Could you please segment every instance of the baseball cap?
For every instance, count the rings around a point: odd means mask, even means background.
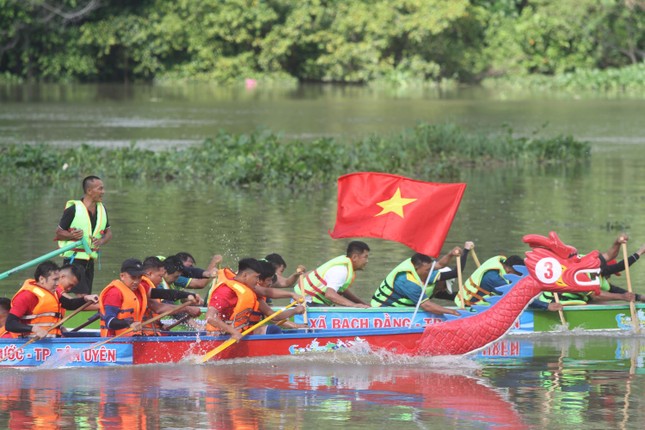
[[[143,265],[141,261],[136,259],[127,259],[122,263],[121,270],[122,273],[127,273],[132,276],[140,276],[146,273],[143,268]]]

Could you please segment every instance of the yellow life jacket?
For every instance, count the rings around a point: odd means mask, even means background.
[[[74,228],[81,229],[87,242],[91,246],[93,239],[99,239],[104,235],[107,224],[107,213],[102,203],[98,202],[96,207],[97,215],[96,225],[93,231],[92,229],[89,211],[81,200],[71,200],[66,203],[65,209],[75,204],[75,215],[69,228]],[[94,250],[89,256],[82,246],[65,252],[62,254],[64,258],[71,258],[85,260],[94,259],[98,259],[98,253]],[[75,241],[58,241],[59,248],[61,248]]]
[[[464,283],[465,297],[464,296],[465,306],[470,306],[485,299],[486,297],[497,294],[488,291],[480,287],[483,278],[486,273],[492,270],[497,271],[502,278],[507,274],[503,266],[503,262],[507,259],[505,256],[500,255],[491,258],[487,260],[478,268],[472,274]],[[461,306],[461,301],[458,294],[453,301],[459,306]]]
[[[381,283],[375,292],[370,303],[372,307],[381,307],[389,301],[392,302],[386,306],[405,307],[416,306],[416,302],[406,297],[400,297],[395,300],[389,300],[394,293],[394,286],[395,278],[401,273],[406,273],[407,279],[412,282],[418,285],[421,290],[426,282],[420,279],[409,257],[392,270]],[[436,274],[429,282],[426,288],[425,293],[429,298],[432,294],[439,277],[439,272],[432,272]]]
[[[306,294],[312,297],[312,302],[319,305],[332,306],[335,304],[324,296],[327,289],[327,284],[324,278],[326,273],[333,267],[340,266],[346,266],[348,274],[345,283],[339,288],[338,293],[341,294],[352,284],[355,278],[355,274],[352,263],[350,258],[344,255],[342,255],[328,261],[316,269],[307,273],[304,277],[303,283],[298,283],[293,290],[298,294],[303,296]]]

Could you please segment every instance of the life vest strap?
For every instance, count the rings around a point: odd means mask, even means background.
[[[19,319],[26,320],[30,320],[35,319],[41,317],[52,317],[61,318],[61,313],[55,312],[46,312],[44,313],[24,316]]]

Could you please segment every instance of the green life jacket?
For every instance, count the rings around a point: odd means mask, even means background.
[[[98,202],[96,207],[97,215],[96,226],[92,232],[90,216],[88,210],[81,200],[71,200],[66,203],[65,210],[75,204],[75,215],[70,226],[72,228],[81,229],[88,244],[92,245],[92,240],[101,238],[105,232],[107,224],[107,215],[104,207],[102,203]],[[83,247],[68,250],[61,255],[65,258],[71,258],[85,260],[94,259],[98,259],[98,252],[94,251],[90,254],[86,253]],[[58,241],[59,247],[64,247],[75,241]]]
[[[566,305],[583,305],[588,303],[591,299],[592,293],[578,293],[560,292],[559,295],[559,300],[561,304]],[[552,303],[556,301],[555,300],[554,293],[545,291],[538,296],[538,300],[548,303]]]
[[[381,307],[394,295],[394,286],[395,278],[401,273],[406,273],[407,279],[413,282],[423,289],[425,281],[420,279],[409,257],[392,270],[381,283],[375,292],[370,303],[372,307]],[[400,297],[396,300],[392,301],[388,306],[401,307],[405,307],[416,306],[416,302],[406,297]],[[431,297],[440,275],[439,272],[434,272],[434,277],[429,282],[426,288],[425,293],[427,297]]]
[[[592,293],[572,293],[564,292],[559,294],[559,301],[564,305],[582,305],[587,304],[591,301]],[[555,302],[554,292],[545,292],[544,292],[538,296],[538,300],[548,303]],[[607,279],[600,275],[600,289],[603,291],[610,291],[610,285]],[[597,275],[589,275],[589,279],[594,279]],[[582,253],[580,257],[585,256]]]
[[[301,284],[304,290],[303,292],[298,284],[294,287],[294,291],[300,295],[306,294],[312,297],[312,302],[319,305],[331,306],[335,305],[332,301],[325,297],[325,292],[327,288],[326,282],[324,278],[327,271],[336,266],[346,266],[348,274],[345,283],[339,288],[338,293],[341,294],[354,282],[355,274],[351,259],[344,255],[342,255],[328,261],[316,269],[307,273],[304,278]]]
[[[465,306],[470,306],[492,295],[497,295],[486,290],[480,287],[483,278],[486,273],[492,270],[497,271],[502,278],[507,274],[502,263],[507,257],[499,255],[491,258],[487,260],[478,268],[474,272],[464,283],[464,296]],[[454,300],[457,305],[461,307],[462,306],[460,298],[458,293]]]

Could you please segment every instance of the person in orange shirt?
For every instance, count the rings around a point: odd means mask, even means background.
[[[153,312],[162,313],[177,306],[167,305],[155,300],[149,300],[149,290],[152,298],[156,298],[152,293],[154,285],[149,279],[142,282],[142,278],[146,273],[142,262],[136,259],[126,259],[122,264],[119,279],[112,281],[100,294],[99,301],[101,320],[101,337],[119,335],[129,329],[133,329],[131,334],[141,331],[144,316],[149,307]],[[185,312],[199,314],[199,307],[191,310],[187,307]]]
[[[230,334],[236,340],[241,339],[243,331],[261,320],[263,316],[268,316],[274,313],[271,307],[263,300],[259,300],[257,294],[254,289],[258,282],[263,269],[259,261],[253,258],[244,258],[238,262],[238,270],[233,279],[227,278],[215,287],[214,291],[209,300],[206,316],[207,325],[206,331],[218,331]],[[285,311],[276,317],[275,320],[281,320],[286,319],[295,314],[300,314],[304,312],[304,306],[298,306]]]
[[[37,266],[34,275],[34,279],[27,279],[12,299],[10,312],[7,318],[5,327],[7,331],[12,333],[12,337],[19,337],[33,334],[40,338],[50,335],[60,336],[61,332],[59,328],[50,332],[50,327],[56,325],[62,317],[63,309],[73,310],[79,308],[87,301],[94,302],[98,300],[97,295],[87,295],[77,298],[71,299],[64,296],[61,289],[57,289],[59,284],[60,276],[60,269],[53,261],[45,261]]]

